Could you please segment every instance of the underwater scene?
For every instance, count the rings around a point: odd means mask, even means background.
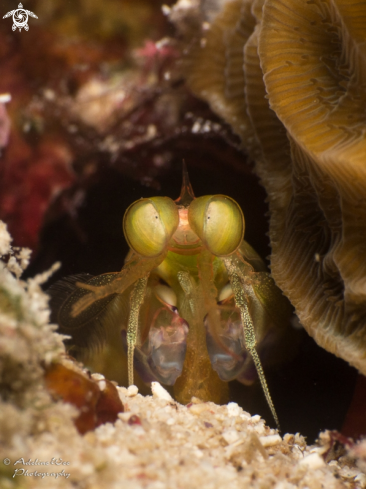
[[[321,488],[366,488],[366,354],[366,277],[365,72],[366,3],[352,0],[138,0],[47,2],[30,0],[24,5],[4,0],[0,4],[0,264],[0,487],[59,487],[94,488],[99,486],[137,488],[223,487]]]

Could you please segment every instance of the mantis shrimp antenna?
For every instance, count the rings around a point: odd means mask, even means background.
[[[134,365],[133,361],[134,357],[134,352],[137,341],[138,333],[138,322],[140,309],[144,299],[148,278],[146,275],[145,277],[138,279],[131,294],[130,301],[130,310],[127,328],[127,343],[128,349],[127,353],[128,361],[128,381],[129,385],[133,385],[134,381]]]
[[[245,346],[251,355],[253,359],[261,384],[264,394],[278,429],[280,430],[280,426],[279,421],[268,387],[261,362],[255,347],[256,345],[256,340],[254,327],[248,307],[248,304],[240,271],[240,263],[236,263],[235,256],[231,256],[223,258],[229,277],[231,286],[234,293],[235,302],[240,311],[241,319],[244,331]]]

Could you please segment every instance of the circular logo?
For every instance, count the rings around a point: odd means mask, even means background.
[[[32,12],[23,8],[23,5],[19,2],[18,9],[7,12],[3,17],[3,18],[7,18],[11,16],[12,16],[13,20],[13,24],[12,29],[14,32],[18,27],[19,31],[19,32],[23,29],[22,28],[26,31],[30,30],[29,29],[28,22],[29,15],[30,16],[37,19],[39,18]]]
[[[17,28],[23,28],[27,25],[28,19],[28,14],[26,10],[22,9],[18,9],[14,11],[13,16],[13,20],[14,24],[12,28],[14,30]]]
[[[5,458],[3,461],[4,465],[9,465],[10,463],[10,459],[9,458]]]

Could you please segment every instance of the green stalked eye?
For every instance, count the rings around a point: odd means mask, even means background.
[[[154,197],[139,200],[132,204],[125,213],[123,221],[123,228],[126,240],[131,248],[139,254],[146,257],[153,257],[158,255],[164,251],[169,241],[177,228],[179,221],[179,216],[177,208],[173,200],[167,197]]]
[[[222,195],[216,195],[212,196],[205,196],[197,198],[190,204],[188,211],[188,218],[190,226],[212,253],[217,256],[227,256],[233,253],[241,244],[244,234],[245,223],[243,214],[238,204],[232,198]]]

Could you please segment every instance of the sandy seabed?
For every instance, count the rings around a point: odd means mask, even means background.
[[[49,408],[45,414],[46,421],[42,432],[16,440],[12,448],[7,451],[1,449],[1,457],[10,459],[9,472],[16,476],[2,481],[1,487],[98,488],[102,487],[134,489],[141,488],[167,489],[174,488],[267,488],[284,489],[305,488],[318,489],[365,488],[365,476],[350,455],[326,463],[323,457],[329,448],[330,437],[328,433],[322,434],[318,446],[307,446],[304,438],[300,435],[285,434],[282,438],[275,430],[268,428],[259,415],[251,416],[234,403],[222,406],[196,400],[187,407],[176,403],[159,384],[153,384],[153,396],[141,396],[134,385],[129,388],[117,388],[125,409],[114,425],[107,423],[81,437],[74,426],[67,405]],[[29,460],[37,465],[27,465]],[[358,450],[366,451],[359,444]]]

